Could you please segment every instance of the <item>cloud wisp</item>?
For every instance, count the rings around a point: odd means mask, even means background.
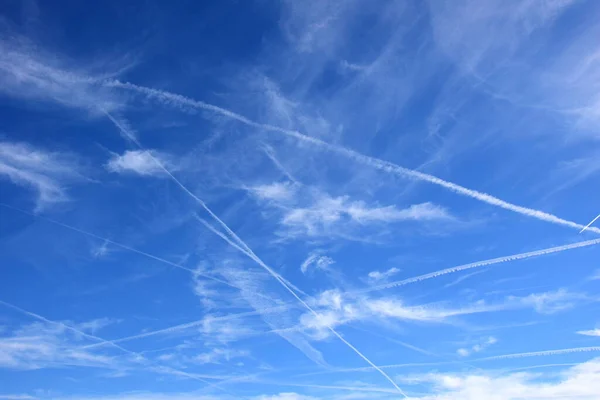
[[[67,184],[85,179],[81,174],[82,168],[77,160],[73,155],[64,153],[47,151],[24,143],[0,141],[0,176],[4,176],[17,185],[32,188],[37,192],[36,212],[43,211],[54,204],[68,201]]]

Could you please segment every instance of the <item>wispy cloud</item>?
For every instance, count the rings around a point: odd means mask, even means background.
[[[496,344],[498,340],[495,337],[491,336],[476,344],[469,347],[463,347],[458,349],[456,353],[462,357],[466,357],[474,353],[478,353],[486,349],[490,346]]]
[[[225,348],[212,348],[209,352],[198,354],[192,359],[199,364],[218,364],[224,362],[229,363],[235,359],[244,358],[250,356],[250,352],[246,350],[235,349]]]
[[[366,228],[380,228],[389,224],[395,224],[405,222],[434,223],[448,223],[456,220],[444,207],[427,202],[413,205],[406,208],[398,208],[393,205],[384,206],[370,205],[360,200],[351,200],[349,196],[334,197],[318,190],[308,190],[303,197],[298,195],[293,198],[289,196],[279,196],[280,201],[276,204],[281,213],[280,225],[284,229],[278,233],[283,237],[288,239],[303,238],[326,238],[339,237],[359,240],[361,233]],[[272,196],[271,201],[276,200]]]
[[[335,263],[335,262],[331,257],[319,254],[321,252],[312,252],[301,265],[300,268],[301,272],[305,274],[311,269],[313,268],[317,270],[325,270],[331,265]]]
[[[600,337],[600,328],[596,328],[596,329],[587,330],[577,331],[576,333],[580,335],[589,336]]]
[[[58,103],[66,107],[79,109],[87,112],[91,115],[100,115],[103,110],[112,112],[120,110],[125,106],[119,95],[108,89],[100,84],[103,80],[117,75],[132,65],[125,57],[115,63],[116,57],[108,57],[106,62],[100,62],[96,65],[82,66],[73,69],[72,63],[60,58],[57,54],[49,53],[44,49],[13,33],[5,36],[0,40],[0,91],[11,96],[28,100],[39,100]],[[103,70],[103,74],[95,74],[94,70]],[[113,73],[105,73],[112,68]]]
[[[509,296],[507,300],[510,303],[515,302],[526,307],[531,307],[540,314],[550,314],[568,309],[574,307],[577,301],[587,298],[584,295],[570,292],[565,289],[560,289],[555,291],[540,293],[536,293],[523,297]]]
[[[106,164],[106,169],[111,172],[126,174],[135,174],[143,176],[162,177],[168,177],[152,157],[160,161],[164,165],[168,166],[172,170],[176,170],[175,164],[172,160],[171,156],[161,152],[153,151],[150,155],[150,151],[136,150],[127,150],[122,155],[114,154]]]
[[[72,154],[48,151],[22,142],[12,142],[2,141],[0,145],[0,176],[4,176],[14,183],[18,185],[33,189],[37,192],[36,211],[40,211],[56,203],[68,201],[67,186],[72,183],[83,180],[82,170],[83,168],[77,158]]]
[[[392,267],[387,270],[382,272],[380,271],[373,271],[369,272],[367,276],[369,280],[370,281],[374,283],[380,282],[382,281],[386,281],[393,276],[402,271],[396,267]]]

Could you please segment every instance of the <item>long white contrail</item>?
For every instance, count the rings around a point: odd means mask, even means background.
[[[546,356],[550,356],[566,354],[574,353],[589,352],[600,352],[600,346],[594,346],[592,347],[584,347],[564,349],[550,350],[533,352],[529,352],[510,354],[488,357],[475,359],[470,361],[483,361],[496,360],[509,359],[529,357]]]
[[[588,224],[582,229],[581,230],[579,233],[582,233],[590,227],[594,222],[600,218],[600,214],[597,216]]]
[[[110,119],[121,132],[125,136],[141,150],[185,192],[200,204],[203,209],[208,212],[211,217],[224,228],[229,235],[227,239],[224,235],[218,235],[231,244],[235,243],[234,247],[250,258],[269,273],[274,278],[299,302],[310,312],[317,318],[319,318],[319,314],[303,300],[291,289],[279,275],[261,260],[243,240],[239,237],[215,214],[210,209],[205,202],[195,195],[184,185],[155,157],[147,150],[146,150],[136,138],[135,133],[129,128],[120,122],[107,112],[105,112],[106,116]],[[393,385],[396,390],[405,398],[409,398],[400,387],[396,384],[394,380],[372,362],[355,347],[345,339],[334,329],[330,326],[327,326],[328,330],[366,362],[374,368]]]
[[[548,222],[569,227],[580,230],[586,227],[578,223],[567,220],[546,212],[513,204],[488,194],[466,188],[462,186],[425,173],[406,168],[390,162],[364,155],[355,151],[342,146],[331,144],[324,141],[307,135],[297,131],[266,124],[259,123],[227,109],[172,93],[116,80],[108,80],[104,82],[104,86],[131,90],[142,94],[149,98],[154,99],[164,104],[182,109],[199,109],[217,113],[258,129],[281,133],[305,143],[310,144],[325,150],[340,154],[361,163],[380,170],[407,178],[431,183],[445,188],[456,193],[511,211],[534,218]],[[588,230],[600,234],[600,228],[589,227]]]
[[[392,288],[406,285],[430,279],[439,277],[444,275],[471,269],[523,259],[550,254],[590,246],[600,244],[600,239],[595,239],[571,244],[553,247],[529,252],[517,254],[485,260],[457,266],[433,272],[402,280],[391,282],[384,284],[370,287],[363,290],[359,290],[351,293],[362,293]]]

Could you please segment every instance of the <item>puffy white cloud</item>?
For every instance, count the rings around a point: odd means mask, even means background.
[[[136,174],[144,176],[163,177],[169,177],[154,159],[158,160],[159,162],[170,170],[177,169],[175,164],[171,160],[171,156],[164,153],[153,151],[148,151],[136,150],[128,151],[120,155],[114,154],[106,165],[107,170],[117,173],[126,174]]]

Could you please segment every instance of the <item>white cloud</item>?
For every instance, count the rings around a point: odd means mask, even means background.
[[[368,206],[362,201],[351,201],[348,196],[332,197],[320,194],[309,206],[291,207],[286,210],[280,223],[287,229],[287,235],[292,237],[301,236],[313,237],[324,236],[337,236],[350,235],[356,230],[371,225],[382,225],[406,221],[447,221],[452,220],[452,216],[442,207],[429,203],[416,204],[404,209],[399,209],[394,206]]]
[[[73,327],[81,331],[85,332],[89,332],[94,335],[98,331],[106,327],[114,324],[120,322],[120,320],[104,317],[105,318],[100,318],[80,323],[69,323],[68,325]]]
[[[49,54],[39,47],[16,35],[12,32],[10,36],[4,36],[0,41],[0,91],[11,96],[28,100],[40,100],[57,103],[70,108],[82,109],[93,115],[101,115],[105,112],[114,112],[123,108],[123,102],[117,94],[101,85],[102,80],[115,75],[129,66],[124,64],[118,65],[117,57],[108,57],[110,61],[97,63],[96,68],[73,68],[69,65],[56,54]],[[96,69],[103,70],[103,75],[93,76]],[[104,72],[111,69],[117,72],[108,75]]]
[[[588,336],[591,336],[600,337],[600,328],[595,328],[597,329],[578,331],[577,334]]]
[[[293,197],[295,190],[294,186],[288,183],[273,182],[275,183],[254,186],[249,189],[254,195],[263,200],[270,200],[274,201],[281,202],[289,200]]]
[[[334,327],[354,321],[367,320],[374,322],[382,322],[386,319],[435,324],[448,322],[453,318],[469,315],[519,309],[530,308],[539,313],[547,314],[566,310],[577,302],[583,296],[560,290],[553,292],[548,292],[519,297],[510,296],[499,302],[491,303],[481,300],[464,305],[454,306],[442,303],[436,303],[420,305],[409,305],[397,297],[385,297],[373,298],[354,294],[345,294],[337,290],[328,290],[321,293],[313,299],[313,306],[318,315],[306,313],[301,316],[299,322],[299,328],[315,340],[322,340],[329,337],[330,332],[327,327]],[[496,338],[490,337],[484,342],[458,352],[465,355],[483,350],[496,342]]]
[[[482,399],[499,400],[520,400],[524,399],[547,400],[558,398],[580,399],[587,400],[598,400],[600,391],[600,359],[593,360],[580,364],[559,373],[557,378],[554,373],[545,375],[541,374],[516,373],[500,375],[486,372],[475,373],[434,373],[418,376],[398,377],[399,380],[411,384],[418,384],[430,387],[431,393],[413,397],[416,400],[478,400]]]
[[[202,353],[197,355],[193,357],[194,362],[201,364],[218,364],[231,361],[238,358],[244,358],[249,356],[250,352],[246,350],[235,349],[229,348],[213,348],[208,352]]]
[[[300,268],[302,273],[306,274],[309,270],[309,268],[313,267],[318,270],[325,270],[331,265],[336,262],[330,257],[321,255],[317,252],[313,252],[308,256],[306,260],[302,263]]]
[[[559,289],[559,290],[540,293],[536,293],[523,297],[509,296],[507,300],[509,304],[512,303],[527,307],[531,307],[539,313],[546,314],[550,314],[571,308],[575,305],[577,301],[586,298],[583,295],[570,292],[564,289]]]
[[[39,323],[33,323],[21,327],[10,334],[0,337],[0,367],[12,369],[27,370],[49,367],[57,367],[70,365],[86,367],[115,368],[120,364],[113,358],[102,354],[94,353],[78,348],[73,345],[81,340],[80,335],[76,334],[62,326]],[[91,326],[95,324],[92,320]]]
[[[398,273],[402,271],[401,270],[395,267],[393,267],[383,272],[377,271],[371,271],[368,275],[369,280],[373,282],[378,282],[387,280]]]
[[[460,348],[457,350],[457,354],[462,357],[466,357],[474,353],[478,353],[486,349],[493,344],[497,343],[497,338],[491,336],[470,347]]]
[[[33,188],[38,194],[36,205],[38,211],[56,203],[68,201],[69,197],[66,191],[67,184],[84,178],[80,175],[81,168],[77,160],[73,155],[59,152],[50,152],[24,143],[0,141],[0,176],[4,176],[17,185]]]
[[[106,165],[107,170],[117,173],[126,174],[136,174],[144,176],[163,177],[169,177],[160,166],[153,158],[157,160],[171,171],[177,169],[175,164],[171,160],[171,156],[157,151],[151,151],[151,156],[147,151],[137,150],[129,150],[121,155],[114,154]]]

